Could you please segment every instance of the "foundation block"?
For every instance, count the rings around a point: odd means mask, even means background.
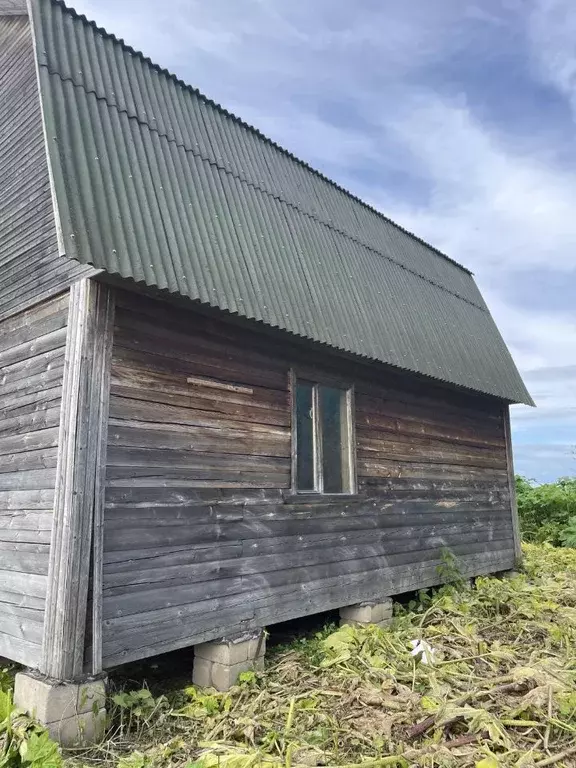
[[[517,577],[521,575],[519,570],[514,569],[503,571],[498,574],[499,578],[507,580],[512,580]]]
[[[15,678],[14,699],[15,706],[31,715],[46,727],[51,737],[65,747],[86,745],[97,742],[103,737],[106,724],[106,712],[105,708],[106,688],[105,680],[101,679],[74,683],[49,680],[32,671],[18,673]]]
[[[381,627],[386,627],[390,625],[393,617],[393,602],[391,598],[384,598],[379,602],[366,602],[344,607],[340,609],[340,625],[362,625],[375,624]]]
[[[227,690],[234,685],[242,672],[253,670],[260,671],[264,669],[265,644],[265,633],[261,631],[257,633],[244,634],[233,638],[227,638],[197,645],[194,649],[193,683],[200,687],[211,687],[221,691]]]

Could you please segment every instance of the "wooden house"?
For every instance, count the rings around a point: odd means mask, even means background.
[[[16,701],[38,714],[63,741],[96,736],[104,671],[122,663],[197,645],[196,682],[226,687],[246,665],[262,663],[262,627],[314,613],[340,608],[343,620],[384,622],[389,616],[391,596],[436,584],[443,549],[451,550],[468,576],[512,569],[519,552],[509,425],[509,404],[532,402],[470,272],[324,177],[233,115],[57,0],[0,0],[0,654],[29,667],[17,680]]]

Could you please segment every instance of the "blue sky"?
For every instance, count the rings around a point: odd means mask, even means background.
[[[472,270],[539,408],[513,407],[516,470],[540,481],[576,473],[576,35],[576,7],[572,0],[448,0],[399,2],[392,0],[169,0],[78,0],[74,7],[133,45],[397,221]]]

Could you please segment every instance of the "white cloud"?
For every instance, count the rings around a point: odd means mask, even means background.
[[[513,306],[503,301],[496,295],[484,293],[498,325],[506,329],[507,341],[513,352],[518,365],[525,371],[531,371],[539,369],[551,369],[556,370],[576,365],[576,315],[568,312],[539,311],[529,307],[525,308]],[[576,396],[573,403],[576,405]]]
[[[507,341],[537,407],[515,406],[512,410],[512,422],[518,471],[540,480],[549,480],[561,474],[576,473],[576,463],[572,459],[572,446],[576,444],[576,318],[572,314],[512,307],[497,297],[488,295],[487,299],[493,314]],[[554,451],[554,461],[550,452]]]
[[[505,270],[522,270],[539,267],[568,271],[576,269],[576,217],[572,214],[576,197],[576,177],[572,173],[547,166],[532,154],[515,154],[474,118],[465,102],[452,104],[426,91],[407,100],[401,115],[388,122],[387,128],[402,138],[423,178],[431,184],[430,200],[417,209],[407,201],[395,201],[388,191],[381,202],[395,218],[468,266],[490,285],[497,283],[490,276]]]
[[[575,46],[576,34],[576,15],[572,0],[536,0],[532,12],[528,18],[528,29],[533,59],[534,73],[544,81],[554,86],[569,101],[576,119],[576,50]]]

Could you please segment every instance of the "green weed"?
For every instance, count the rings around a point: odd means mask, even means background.
[[[299,768],[314,766],[361,768],[540,768],[551,765],[566,768],[576,766],[576,550],[542,545],[524,545],[524,572],[512,579],[479,577],[474,588],[462,588],[454,562],[447,554],[445,580],[453,582],[434,592],[424,592],[407,607],[398,608],[391,628],[329,626],[309,639],[298,639],[269,655],[266,673],[245,672],[232,690],[226,693],[186,686],[170,690],[162,680],[162,696],[145,687],[112,692],[109,704],[111,727],[103,744],[66,755],[66,768]],[[36,726],[11,713],[11,732],[24,727],[25,735],[10,736],[9,761],[0,764],[0,768],[59,768],[59,753]],[[12,706],[0,701],[0,717]]]
[[[576,545],[576,478],[562,478],[555,482],[540,485],[517,475],[516,480],[517,501],[523,540],[535,543],[550,543],[556,546],[572,547]]]
[[[60,768],[62,764],[62,758],[59,748],[50,738],[47,732],[30,718],[17,710],[13,705],[11,687],[6,683],[12,679],[11,674],[0,676],[0,745],[0,768]]]

